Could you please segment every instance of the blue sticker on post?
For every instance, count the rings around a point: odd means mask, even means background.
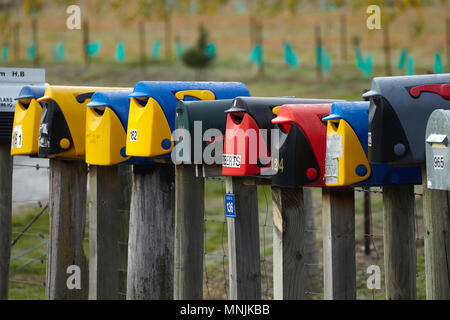
[[[225,193],[225,216],[229,218],[236,218],[235,201],[235,194]]]

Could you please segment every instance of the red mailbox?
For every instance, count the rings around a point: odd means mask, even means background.
[[[326,124],[322,122],[322,118],[330,113],[331,108],[331,104],[305,104],[297,105],[282,105],[278,111],[277,117],[271,121],[280,129],[278,144],[276,142],[273,148],[278,148],[278,159],[276,156],[272,157],[273,166],[278,172],[272,179],[272,184],[276,186],[285,187],[299,187],[303,186],[316,187],[325,187],[324,175],[325,173],[325,162],[327,139],[327,128]]]
[[[229,176],[272,175],[276,173],[271,160],[272,140],[277,143],[276,137],[272,137],[272,131],[274,128],[272,121],[275,117],[274,108],[286,104],[320,104],[333,102],[335,100],[306,99],[292,98],[270,98],[248,97],[240,97],[235,99],[231,108],[227,110],[227,119],[222,166],[222,175]]]

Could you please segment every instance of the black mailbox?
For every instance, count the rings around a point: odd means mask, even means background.
[[[425,163],[425,132],[428,119],[433,111],[437,109],[450,109],[450,74],[437,74],[433,75],[390,77],[373,78],[371,90],[362,97],[370,99],[369,120],[369,157],[371,162],[378,163],[388,163],[394,165],[412,165]]]

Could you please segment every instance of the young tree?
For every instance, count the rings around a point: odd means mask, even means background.
[[[182,61],[190,68],[194,68],[197,72],[196,78],[198,79],[202,78],[202,74],[205,68],[209,66],[216,56],[212,55],[209,55],[206,50],[209,42],[209,38],[207,30],[205,29],[203,25],[199,25],[199,36],[196,45],[191,48],[183,53],[182,57]]]

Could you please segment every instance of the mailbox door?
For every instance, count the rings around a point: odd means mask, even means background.
[[[42,112],[42,106],[36,100],[44,95],[45,87],[41,86],[31,87],[33,86],[26,86],[21,91],[17,99],[15,112],[14,114],[13,129],[11,147],[11,155],[37,155],[39,150],[38,148],[39,128],[40,120]]]
[[[369,121],[370,140],[369,147],[369,158],[372,163],[386,163],[398,165],[420,165],[425,163],[425,147],[423,143],[427,120],[433,111],[437,109],[450,109],[450,74],[438,74],[434,75],[376,78],[372,82],[372,90],[363,96],[371,101]]]
[[[172,137],[172,132],[175,127],[175,111],[178,100],[203,100],[226,99],[234,98],[238,96],[247,96],[250,94],[244,84],[229,82],[225,83],[219,82],[140,82],[136,86],[133,92],[130,96],[131,98],[128,127],[127,132],[127,140],[126,151],[127,155],[147,157],[164,156],[168,156],[174,145]]]
[[[86,106],[92,96],[96,91],[115,90],[119,90],[124,88],[75,87],[63,86],[48,86],[43,97],[37,100],[43,103],[44,101],[39,133],[39,155],[45,157],[54,158],[81,159],[85,159],[86,112]]]
[[[272,185],[283,187],[298,187],[302,186],[321,187],[325,186],[324,176],[325,172],[326,135],[327,131],[326,124],[322,123],[322,119],[325,115],[330,114],[331,104],[320,104],[316,105],[285,105],[280,108],[278,112],[278,116],[273,121],[280,129],[279,158],[271,160],[278,163],[278,173],[272,178]]]
[[[428,122],[426,132],[426,159],[427,181],[427,185],[429,189],[446,190],[450,190],[450,155],[449,150],[450,128],[450,111],[436,110],[431,115]]]
[[[129,103],[129,95],[132,89],[126,90],[103,92],[97,92],[93,95],[86,111],[86,160],[87,164],[108,166],[124,162],[131,158],[125,155],[126,135],[126,127],[128,115]]]
[[[204,101],[180,101],[177,106],[175,127],[178,129],[185,129],[190,135],[190,146],[189,150],[184,148],[176,153],[176,160],[185,163],[203,164],[203,153],[211,149],[211,156],[217,160],[216,164],[222,164],[223,147],[227,115],[224,111],[231,107],[233,100],[227,99],[226,100]],[[219,155],[214,153],[219,151]]]

